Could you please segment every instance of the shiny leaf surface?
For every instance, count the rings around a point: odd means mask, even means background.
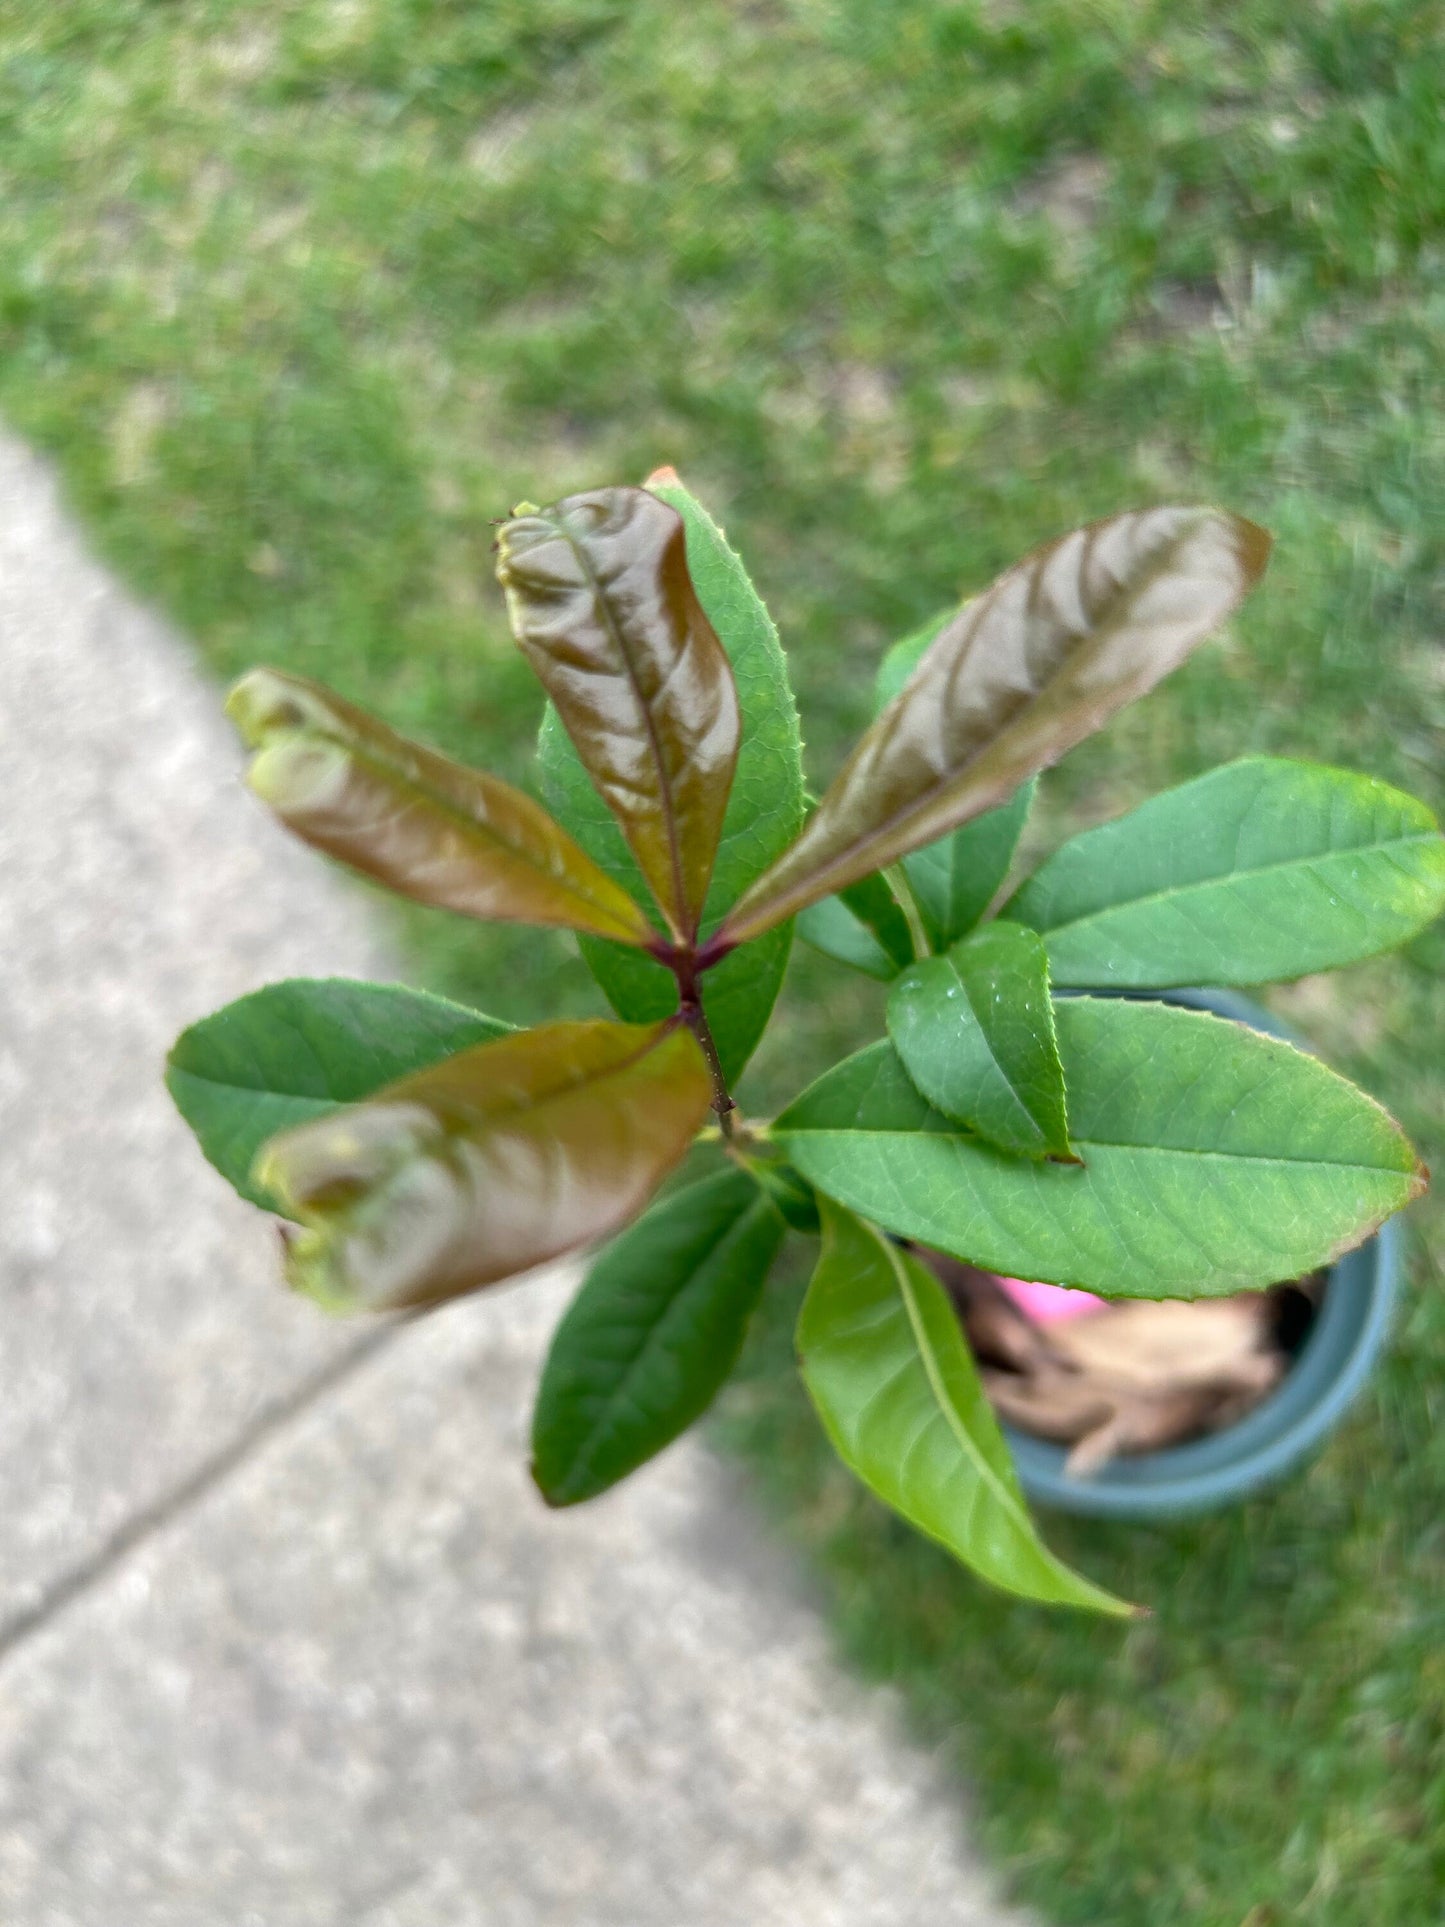
[[[660,1201],[599,1256],[554,1336],[541,1380],[533,1424],[533,1476],[549,1504],[567,1505],[596,1496],[660,1451],[702,1414],[729,1375],[741,1348],[746,1327],[783,1236],[784,1222],[773,1204],[747,1173],[732,1168]]]
[[[1014,896],[1007,914],[1043,933],[1055,981],[1069,986],[1159,987],[1188,984],[1253,984],[1341,966],[1408,940],[1445,909],[1445,842],[1424,804],[1367,776],[1302,762],[1254,756],[1225,766],[1150,800],[1123,817],[1082,834],[1061,847]]]
[[[711,929],[744,888],[786,848],[803,821],[803,783],[799,723],[776,630],[739,558],[706,512],[669,471],[660,471],[647,486],[681,515],[685,526],[687,562],[698,595],[731,660],[742,717],[742,741],[704,917],[704,930]],[[703,1002],[726,1075],[735,1081],[762,1034],[782,983],[793,936],[790,922],[729,955],[703,978]],[[640,898],[647,889],[616,822],[599,797],[554,713],[549,711],[537,748],[543,792],[551,808],[613,880]],[[656,1021],[676,1008],[675,982],[665,970],[640,952],[584,938],[583,955],[619,1016],[634,1022]]]
[[[178,1039],[167,1060],[166,1085],[209,1161],[243,1197],[271,1211],[278,1202],[252,1179],[252,1167],[260,1145],[279,1132],[367,1098],[399,1078],[508,1031],[509,1026],[441,998],[400,986],[331,979],[282,981],[244,997],[190,1026]]]
[[[1162,508],[1118,516],[1074,532],[1033,553],[961,610],[928,647],[903,689],[861,739],[794,845],[748,892],[727,919],[725,931],[740,942],[1003,803],[1019,786],[1168,674],[1236,607],[1264,570],[1270,538],[1252,524],[1209,509]]]
[[[267,669],[251,671],[232,691],[226,707],[248,745],[257,752],[247,773],[250,786],[293,832],[320,850],[418,902],[480,918],[569,927],[631,944],[645,944],[654,933],[638,905],[592,861],[536,801],[495,777],[468,768],[398,734],[321,685]]]
[[[644,489],[617,487],[570,497],[548,510],[515,518],[500,532],[498,568],[517,640],[545,687],[582,763],[617,821],[675,937],[692,937],[702,916],[739,749],[739,703],[728,659],[694,589],[687,566],[684,525],[677,512]]]
[[[1300,1277],[1355,1244],[1423,1189],[1424,1175],[1400,1129],[1377,1104],[1313,1058],[1232,1022],[1159,1004],[1081,998],[1057,1000],[1054,1015],[1069,1101],[1070,1137],[1083,1166],[1033,1162],[1003,1155],[933,1109],[914,1087],[890,1043],[859,1052],[822,1078],[777,1120],[774,1137],[809,1182],[890,1229],[1002,1275],[1082,1287],[1106,1296],[1185,1297],[1222,1295]]]
[[[797,1341],[803,1379],[838,1455],[879,1498],[989,1582],[1029,1599],[1122,1614],[1132,1609],[1059,1562],[1041,1542],[1029,1517],[1011,1461],[949,1300],[937,1278],[911,1255],[845,1209],[823,1200],[824,1245],[799,1318]]]
[[[1034,931],[996,920],[941,955],[916,962],[895,981],[888,1003],[888,1029],[895,1047],[916,1088],[940,1111],[1006,1151],[1033,1158],[1070,1158],[1063,1072],[1058,1055],[1044,946]]]
[[[914,946],[907,919],[885,878],[875,875],[861,879],[839,895],[810,906],[797,919],[797,934],[815,949],[881,981],[890,981],[914,957]]]
[[[633,1027],[602,1021],[556,1023],[481,1044],[385,1087],[369,1100],[272,1138],[257,1158],[256,1179],[308,1228],[289,1244],[288,1275],[293,1285],[335,1309],[387,1309],[436,1302],[515,1275],[616,1230],[630,1219],[685,1152],[707,1109],[711,1093],[705,1063],[692,1033],[679,1026]]]

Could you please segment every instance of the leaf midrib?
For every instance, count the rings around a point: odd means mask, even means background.
[[[987,1027],[980,1016],[977,1003],[966,980],[950,955],[946,960],[960,986],[989,1059],[995,1068],[1009,1094],[1031,1128],[1040,1144],[1048,1148],[1049,1134],[1040,1124],[1031,1106],[1025,1099],[996,1052]],[[1045,1000],[1051,1039],[1057,1059],[1057,1046],[1052,1037],[1052,1005]]]
[[[1278,1165],[1295,1165],[1310,1169],[1369,1173],[1407,1177],[1418,1175],[1418,1171],[1389,1165],[1366,1165],[1344,1160],[1293,1158],[1239,1151],[1224,1151],[1134,1143],[1082,1137],[1076,1134],[1070,1138],[1076,1149],[1117,1149],[1141,1155],[1153,1155]],[[920,1140],[951,1145],[960,1144],[985,1150],[994,1150],[982,1136],[957,1131],[943,1132],[925,1129],[889,1130],[865,1127],[791,1127],[777,1132],[781,1142],[793,1137],[879,1138]],[[1078,1167],[1047,1166],[1036,1160],[1018,1159],[1014,1161],[1031,1172],[1053,1167],[1066,1177]]]
[[[304,1092],[286,1089],[273,1083],[245,1083],[194,1068],[171,1057],[167,1065],[167,1076],[181,1077],[218,1091],[243,1093],[283,1100],[321,1103],[332,1107],[368,1101],[369,1095],[358,1098],[338,1098],[329,1093],[319,1097]],[[490,1027],[487,1032],[466,1043],[449,1042],[434,1056],[411,1066],[373,1088],[380,1089],[387,1083],[434,1068],[451,1057],[515,1033],[516,1027],[499,1019],[487,1017],[429,993],[411,993],[425,997],[450,1014],[473,1019]],[[294,1031],[295,1040],[307,1047],[325,1076],[325,1064],[312,1040],[299,1031]],[[253,1075],[267,1076],[263,1068],[256,1066]]]
[[[593,592],[595,604],[616,647],[647,735],[652,760],[657,773],[678,921],[677,925],[665,905],[660,906],[678,938],[695,934],[684,929],[690,913],[683,878],[681,854],[671,780],[663,759],[660,740],[649,705],[644,698],[637,670],[591,559],[560,516],[552,522],[572,549]]]
[[[957,783],[996,746],[1001,737],[1013,728],[1020,716],[1030,711],[1045,695],[1063,669],[1077,660],[1075,652],[1043,687],[1030,692],[970,758],[945,775],[941,776],[907,802],[902,804],[865,836],[850,844],[821,869],[813,872],[771,901],[765,897],[752,909],[751,916],[755,919],[761,909],[789,914],[796,911],[810,897],[816,901],[819,896],[836,893],[837,886],[827,881],[899,827],[925,812],[928,806],[944,792]],[[1129,600],[1155,582],[1187,538],[1199,526],[1197,517],[1187,530],[1181,530],[1162,545],[1156,557],[1151,559],[1144,574],[1131,580],[1126,595]],[[984,615],[995,600],[1014,571],[1009,570],[978,598],[978,612],[974,622],[975,637],[971,638],[955,667],[954,676],[961,674]],[[1102,635],[1113,634],[1121,619],[1117,609],[1101,623],[1092,628],[1084,641],[1084,647],[1095,647]],[[946,835],[985,813],[986,805],[969,817],[964,817],[939,834]],[[901,701],[912,680],[912,676],[883,714],[887,716],[890,710]],[[1036,562],[1035,579],[1045,556],[1057,548],[1057,542],[1049,545]],[[915,672],[927,655],[926,650]],[[821,889],[814,888],[820,884],[827,885]]]
[[[1063,922],[1045,925],[1034,923],[1030,926],[1046,938],[1070,931],[1114,914],[1198,891],[1226,886],[1235,879],[1264,877],[1279,871],[1305,868],[1337,858],[1359,857],[1385,853],[1399,848],[1441,842],[1438,833],[1424,831],[1408,836],[1318,853],[1309,857],[1292,857],[1269,863],[1234,869],[1188,883],[1163,888],[1116,900]]]
[[[600,918],[610,921],[617,931],[629,928],[611,902],[592,894],[592,879],[583,875],[580,881],[560,876],[536,861],[532,854],[505,837],[489,822],[479,819],[466,808],[405,769],[399,762],[391,762],[369,745],[349,742],[344,737],[325,731],[329,739],[389,780],[402,782],[424,802],[464,832],[477,837],[532,871],[537,877]],[[490,780],[499,790],[512,787],[458,763],[454,766],[465,779],[476,781],[483,795]],[[560,836],[570,842],[581,864],[597,871],[598,879],[606,885],[610,881],[561,826],[553,823]],[[622,892],[627,905],[637,911],[647,929],[646,915]],[[515,794],[525,804],[533,801],[519,790]],[[637,942],[636,933],[631,933],[621,941]]]
[[[346,1099],[330,1096],[316,1096],[298,1091],[279,1088],[275,1085],[234,1082],[180,1065],[169,1066],[169,1076],[224,1093],[251,1096],[283,1103],[306,1103],[334,1107],[368,1101],[364,1098]],[[431,1067],[431,1063],[415,1067],[420,1071]]]
[[[951,1432],[978,1473],[1016,1522],[1023,1516],[1017,1500],[1000,1479],[959,1419],[942,1381],[901,1254],[889,1241],[870,1229],[870,1234],[883,1252],[893,1275],[913,1336],[915,1349],[936,1405],[940,1409]]]
[[[765,1211],[771,1208],[762,1196],[754,1196],[746,1204],[698,1264],[694,1266],[667,1301],[659,1317],[644,1330],[640,1342],[629,1359],[619,1382],[606,1396],[604,1407],[587,1431],[585,1439],[570,1464],[568,1474],[557,1486],[559,1497],[568,1498],[579,1483],[585,1487],[596,1460],[608,1439],[617,1407],[626,1400],[628,1391],[678,1308],[703,1271],[723,1256],[750,1225],[759,1208]]]
[[[1020,716],[1030,711],[1081,655],[1099,650],[1126,618],[1124,610],[1163,575],[1189,537],[1198,529],[1207,511],[1193,515],[1187,525],[1165,541],[1128,585],[1120,584],[1111,610],[1092,626],[1077,648],[1060,663],[1044,685],[1031,691],[980,749],[978,753],[950,775],[939,778],[910,805],[903,807],[878,831],[880,835],[895,822],[906,819],[910,813],[918,813],[987,754],[1005,732],[1012,729]],[[949,684],[949,695],[972,653],[984,616],[1015,571],[1009,569],[980,600],[971,638],[956,662]],[[1033,560],[1029,593],[1031,603],[1042,582],[1045,565],[1069,535],[1051,541]],[[1075,573],[1081,581],[1087,561],[1104,523],[1088,528]]]

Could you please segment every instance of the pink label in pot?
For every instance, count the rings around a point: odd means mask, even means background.
[[[1013,1302],[1030,1319],[1041,1326],[1066,1321],[1101,1308],[1106,1302],[1093,1293],[1084,1290],[999,1276],[998,1283]]]

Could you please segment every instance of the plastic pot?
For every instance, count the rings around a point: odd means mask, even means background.
[[[1303,1343],[1278,1387],[1236,1424],[1191,1443],[1113,1461],[1085,1479],[1066,1475],[1063,1448],[1004,1426],[1025,1492],[1034,1501],[1079,1515],[1154,1521],[1219,1508],[1243,1499],[1283,1476],[1316,1450],[1339,1423],[1369,1377],[1387,1341],[1401,1270],[1399,1223],[1393,1220],[1329,1269],[1317,1314]],[[1170,991],[1163,1001],[1209,1011],[1306,1047],[1284,1024],[1246,998],[1223,990]]]

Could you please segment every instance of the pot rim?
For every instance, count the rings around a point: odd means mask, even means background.
[[[1166,1517],[1207,1510],[1236,1501],[1282,1476],[1322,1443],[1363,1387],[1388,1337],[1401,1265],[1401,1230],[1396,1217],[1328,1269],[1319,1310],[1300,1350],[1277,1388],[1235,1424],[1186,1444],[1111,1461],[1090,1477],[1071,1477],[1064,1471],[1065,1449],[1006,1424],[1002,1428],[1029,1498],[1077,1514],[1121,1518]],[[1144,994],[1146,1000],[1172,1002],[1238,1021],[1307,1050],[1312,1047],[1281,1021],[1245,997],[1226,990],[1188,989]]]

